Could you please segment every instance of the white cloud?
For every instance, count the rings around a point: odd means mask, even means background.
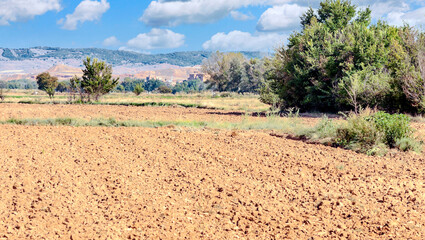
[[[154,28],[148,33],[139,34],[138,36],[132,39],[127,42],[127,46],[120,50],[139,49],[145,50],[158,49],[169,49],[181,47],[185,41],[185,36],[182,34],[176,33],[170,30],[166,29],[162,29]]]
[[[214,0],[216,1],[208,0],[189,0],[187,1],[152,1],[140,19],[142,21],[146,24],[154,27],[163,26],[174,26],[185,23],[208,23],[216,21],[228,15],[233,11],[239,8],[262,3],[265,0]]]
[[[285,41],[287,36],[281,34],[273,33],[266,33],[254,35],[250,34],[252,33],[237,31],[233,31],[227,34],[225,33],[219,33],[215,34],[212,38],[204,43],[203,46],[204,49],[213,51],[217,50],[226,51],[271,51],[278,47]]]
[[[404,12],[392,12],[388,14],[387,19],[389,23],[390,24],[394,25],[401,26],[405,23],[406,23],[413,26],[418,26],[425,25],[425,7],[423,7],[412,11]]]
[[[281,6],[275,6],[266,10],[261,16],[257,24],[257,30],[262,31],[281,31],[290,30],[296,28],[300,23],[300,16],[309,9],[306,7],[302,7],[296,4],[286,4]]]
[[[121,44],[119,40],[114,36],[110,36],[112,37],[107,38],[103,41],[103,45],[106,46],[116,46]]]
[[[252,14],[246,15],[248,14],[244,14],[238,11],[231,11],[230,14],[233,19],[240,21],[245,21],[250,20],[255,18]]]
[[[60,0],[0,0],[0,25],[7,25],[11,22],[22,21],[33,18],[38,15],[42,15],[49,11],[55,10],[60,11],[61,9]]]
[[[105,0],[98,1],[84,0],[76,7],[75,11],[71,14],[66,15],[66,18],[58,21],[58,24],[63,24],[62,28],[69,30],[76,30],[78,23],[82,23],[86,21],[94,21],[99,20],[106,11],[110,8],[110,4]]]
[[[372,4],[367,3],[369,2],[364,2],[365,5],[360,5],[359,9],[364,9],[367,7],[371,8],[372,13],[372,17],[375,19],[380,19],[387,15],[388,13],[396,11],[398,12],[401,11],[408,11],[410,7],[408,3],[393,0],[389,0],[387,1],[377,1]]]

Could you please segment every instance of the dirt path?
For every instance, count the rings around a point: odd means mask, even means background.
[[[151,129],[135,128],[35,127],[2,125],[0,129],[0,238],[19,239],[199,239],[327,239],[332,238],[365,239],[425,239],[425,157],[412,154],[400,155],[395,158],[377,158],[356,154],[352,152],[273,137],[265,133],[200,130],[181,130],[169,128]]]

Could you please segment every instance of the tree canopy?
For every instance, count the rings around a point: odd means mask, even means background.
[[[408,111],[413,112],[425,110],[425,86],[424,82],[425,66],[425,35],[409,26],[397,27],[391,26],[384,22],[371,24],[371,13],[370,9],[359,11],[350,1],[340,0],[326,0],[321,3],[317,13],[310,8],[301,18],[302,31],[292,34],[288,41],[288,46],[277,49],[274,58],[270,60],[269,68],[266,72],[266,82],[262,90],[262,100],[267,103],[280,106],[284,108],[297,107],[303,110],[335,111],[353,109],[369,106],[391,111]]]
[[[44,72],[36,76],[36,79],[38,86],[39,89],[46,92],[49,96],[51,98],[53,98],[55,93],[55,90],[58,85],[58,78],[50,75],[50,73],[46,72]]]
[[[97,59],[92,59],[88,56],[83,62],[85,69],[82,70],[83,74],[82,78],[74,77],[70,80],[70,91],[72,95],[79,93],[81,102],[87,101],[89,102],[93,100],[98,101],[100,97],[108,93],[114,89],[118,84],[118,78],[112,78],[112,67],[104,62]]]

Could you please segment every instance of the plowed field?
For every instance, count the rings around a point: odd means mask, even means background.
[[[48,127],[34,126],[0,125],[0,239],[230,239],[425,239],[425,157],[414,153],[393,155],[388,157],[371,157],[344,150],[271,136],[265,132],[167,128]],[[235,115],[205,113],[205,117],[234,118]],[[102,109],[103,106],[92,106],[120,118],[128,115]],[[156,113],[152,109],[148,117],[138,112],[130,119],[149,117]],[[59,106],[72,115],[74,106]],[[76,109],[74,117],[92,116],[83,112],[81,116]],[[3,120],[10,117],[4,115],[7,111],[0,105]],[[176,113],[190,110],[177,108]],[[20,113],[27,114],[23,107]],[[158,108],[158,117],[163,108]],[[32,109],[32,105],[22,105]],[[38,117],[58,117],[42,115]]]
[[[63,117],[90,119],[97,118],[114,118],[118,120],[153,120],[157,121],[164,120],[187,120],[210,121],[224,121],[231,122],[240,121],[244,117],[242,112],[227,111],[221,110],[202,109],[179,107],[144,107],[126,106],[100,105],[58,105],[36,104],[0,104],[0,120],[6,120],[12,118],[65,118]]]
[[[89,120],[101,118],[113,118],[119,121],[133,120],[138,121],[195,121],[218,122],[227,122],[231,123],[240,122],[247,118],[250,121],[267,121],[266,117],[261,117],[257,114],[246,115],[245,112],[239,111],[217,110],[209,109],[177,107],[147,107],[125,106],[103,105],[59,105],[37,104],[0,104],[0,122],[14,118],[19,119],[35,119],[58,118],[73,118]],[[300,118],[303,124],[314,125],[321,119],[318,118]]]

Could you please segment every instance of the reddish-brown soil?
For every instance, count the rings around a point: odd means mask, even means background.
[[[238,112],[218,110],[178,107],[147,107],[125,106],[101,105],[58,105],[36,104],[0,104],[0,120],[7,120],[11,118],[17,118],[21,119],[30,118],[64,118],[64,117],[89,119],[100,118],[114,118],[117,120],[138,120],[142,121],[146,120],[159,121],[196,120],[197,121],[217,121],[236,122],[241,120],[245,117],[243,112]]]
[[[412,154],[400,154],[395,157],[369,157],[348,151],[279,138],[262,132],[177,129],[171,128],[146,129],[142,128],[52,127],[1,125],[0,130],[0,238],[13,239],[323,239],[425,239],[425,160],[423,156]]]

